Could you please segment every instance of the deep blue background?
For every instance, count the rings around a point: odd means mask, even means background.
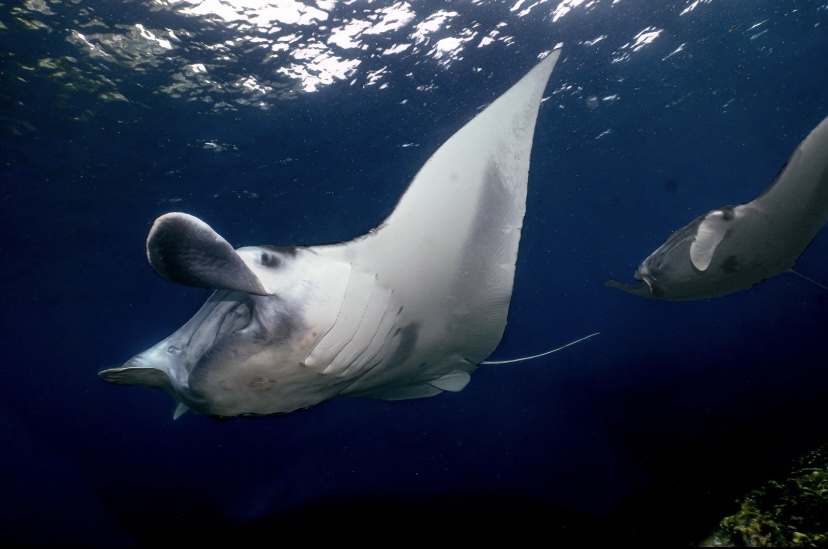
[[[712,208],[751,200],[768,185],[795,147],[828,112],[828,7],[823,0],[707,1],[681,16],[691,1],[606,1],[578,6],[554,23],[545,3],[521,19],[505,5],[453,3],[461,22],[507,19],[515,41],[467,51],[447,69],[417,54],[365,62],[365,68],[392,67],[385,90],[340,82],[265,108],[219,111],[154,92],[166,79],[99,61],[129,102],[106,102],[37,67],[38,59],[80,55],[66,37],[77,22],[67,6],[53,4],[49,31],[25,27],[33,12],[2,6],[2,105],[0,223],[3,296],[0,403],[1,544],[140,544],[171,540],[218,541],[302,530],[308,537],[341,532],[368,538],[380,528],[395,528],[404,539],[448,533],[541,532],[552,540],[688,544],[701,541],[722,517],[735,511],[737,498],[828,438],[827,292],[788,273],[737,294],[699,302],[671,303],[641,299],[602,286],[609,277],[629,281],[637,264],[679,227]],[[155,217],[178,209],[202,217],[235,246],[317,244],[351,239],[383,221],[420,165],[451,133],[532,67],[538,55],[560,41],[565,45],[539,116],[530,174],[529,198],[509,324],[493,360],[535,354],[599,330],[600,335],[541,360],[480,368],[464,391],[416,401],[342,400],[283,417],[221,422],[193,414],[171,421],[172,399],[162,392],[103,384],[95,373],[148,347],[183,325],[210,293],[159,280],[145,261],[144,238]],[[165,15],[136,3],[94,2],[85,7],[109,23],[164,25]],[[828,282],[828,234],[821,232],[799,261],[797,271]],[[637,33],[650,26],[664,30],[653,43],[613,63]],[[202,147],[206,141],[233,145],[221,153]],[[593,95],[602,100],[592,110],[585,99]],[[424,14],[444,3],[419,5]]]

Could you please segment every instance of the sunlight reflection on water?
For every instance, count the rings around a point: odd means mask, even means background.
[[[325,0],[302,2],[294,0],[157,0],[150,4],[136,4],[130,11],[114,13],[80,3],[50,4],[42,0],[26,0],[24,7],[11,10],[18,24],[30,30],[64,33],[74,52],[68,55],[41,58],[35,67],[74,89],[87,89],[107,101],[130,101],[118,73],[109,74],[108,65],[131,69],[131,79],[153,76],[153,91],[189,101],[203,102],[218,111],[249,106],[265,108],[299,93],[313,93],[338,82],[353,85],[386,87],[393,77],[393,58],[404,58],[445,70],[478,48],[513,47],[519,43],[515,25],[523,18],[546,27],[573,13],[585,14],[599,6],[613,7],[622,0],[573,0],[500,3],[479,0],[446,8],[444,3],[414,4],[402,0],[366,3]],[[624,60],[659,35],[656,29],[646,29],[619,54]],[[592,47],[604,37],[583,44]],[[431,86],[420,79],[423,90]]]

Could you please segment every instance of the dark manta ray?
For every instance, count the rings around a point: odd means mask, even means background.
[[[634,277],[642,283],[634,285],[609,280],[606,285],[637,295],[666,300],[693,300],[720,296],[747,288],[790,269],[828,219],[828,118],[826,118],[800,143],[771,185],[754,200],[744,204],[727,206],[708,212],[674,233],[636,269]]]
[[[464,389],[476,367],[499,345],[506,323],[526,202],[528,174],[535,124],[544,89],[560,54],[560,47],[551,52],[524,77],[445,142],[420,169],[390,216],[376,229],[353,240],[333,245],[283,248],[262,245],[235,249],[204,222],[186,213],[169,213],[156,219],[147,238],[147,258],[158,275],[172,282],[217,290],[195,316],[172,335],[118,367],[101,371],[98,376],[106,382],[164,389],[178,401],[175,417],[189,409],[212,416],[264,415],[289,413],[341,396],[404,400]]]

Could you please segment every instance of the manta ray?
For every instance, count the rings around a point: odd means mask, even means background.
[[[292,413],[338,397],[365,397],[390,400],[429,397],[447,391],[462,391],[474,371],[498,346],[506,325],[525,210],[530,159],[535,126],[545,87],[562,50],[558,46],[516,83],[441,145],[419,170],[389,217],[369,233],[338,244],[311,246],[252,246],[235,249],[202,220],[183,212],[170,212],[155,219],[145,243],[148,261],[159,276],[174,283],[216,290],[193,318],[173,334],[120,366],[99,371],[100,380],[121,385],[140,385],[167,391],[177,402],[174,418],[189,410],[215,417],[257,416]]]
[[[823,285],[792,270],[794,264],[828,219],[828,118],[824,118],[797,147],[775,179],[755,200],[742,204],[725,206],[702,215],[670,235],[667,241],[642,262],[633,275],[641,284],[627,284],[610,280],[605,285],[636,295],[664,300],[683,301],[717,297],[745,289],[784,272],[792,272],[826,289]]]

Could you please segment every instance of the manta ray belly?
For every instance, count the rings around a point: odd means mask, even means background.
[[[376,274],[370,274],[352,267],[349,274],[347,287],[340,311],[330,330],[325,333],[305,360],[306,366],[322,369],[323,373],[337,376],[358,375],[380,364],[392,346],[393,337],[399,329],[395,323],[401,308],[392,299],[393,290],[384,286],[378,282]]]

